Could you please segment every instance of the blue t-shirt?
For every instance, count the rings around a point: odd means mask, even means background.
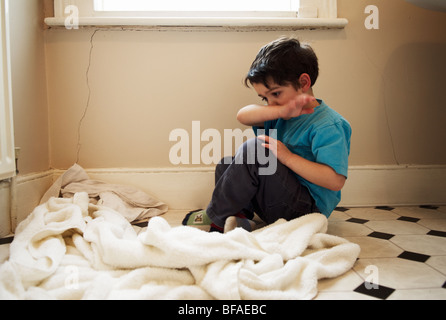
[[[310,161],[327,165],[334,169],[339,174],[348,177],[348,159],[350,152],[351,126],[342,116],[325,104],[321,99],[317,101],[321,104],[315,108],[314,114],[304,115],[288,120],[280,119],[264,122],[265,135],[269,135],[269,129],[277,129],[277,139],[284,143],[290,151]],[[296,174],[301,184],[307,187],[321,213],[329,217],[341,200],[341,192],[330,190],[314,184],[304,179]],[[253,127],[255,133],[257,134],[258,127]]]

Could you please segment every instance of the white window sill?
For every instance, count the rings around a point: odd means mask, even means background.
[[[279,28],[302,29],[343,29],[348,24],[348,20],[343,18],[278,18],[256,17],[245,18],[243,17],[230,17],[226,18],[216,17],[195,17],[191,18],[165,17],[154,18],[126,17],[119,18],[113,17],[92,17],[88,18],[79,18],[78,27],[145,27],[149,28],[164,27],[205,27],[242,28]],[[65,18],[46,18],[45,23],[50,27],[65,27]]]

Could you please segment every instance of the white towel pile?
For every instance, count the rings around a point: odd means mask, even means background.
[[[52,198],[38,207],[18,227],[15,238],[10,247],[10,258],[0,268],[0,299],[232,299],[313,299],[317,294],[318,279],[337,277],[351,269],[359,254],[359,246],[339,237],[326,234],[327,220],[322,214],[311,214],[290,222],[280,221],[270,226],[250,233],[238,228],[226,234],[209,233],[190,227],[171,228],[163,218],[155,217],[150,220],[147,228],[138,234],[125,217],[111,208],[90,203],[88,193],[74,193],[72,198]]]

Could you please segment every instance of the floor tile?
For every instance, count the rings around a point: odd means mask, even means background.
[[[395,290],[390,296],[387,300],[446,300],[446,290],[442,288],[433,288],[431,289],[417,289],[399,290]]]
[[[387,206],[376,206],[375,209],[380,210],[392,211],[394,208],[395,207]]]
[[[334,235],[341,237],[352,236],[365,236],[371,233],[373,231],[363,225],[355,223],[342,221],[340,222],[329,222],[328,227],[328,233]]]
[[[426,262],[426,264],[432,267],[440,272],[446,276],[446,256],[431,256]],[[445,280],[446,282],[446,277]]]
[[[395,236],[392,234],[380,232],[375,231],[371,233],[367,236],[372,237],[387,240],[389,240]]]
[[[408,260],[420,262],[426,262],[430,257],[430,256],[413,252],[405,251],[399,255],[398,258],[406,259]]]
[[[399,234],[413,234],[411,235],[420,234],[427,234],[430,230],[427,228],[412,222],[403,221],[399,220],[394,220],[388,221],[369,221],[364,225],[375,231],[392,234],[396,235]]]
[[[417,207],[424,209],[436,210],[440,207],[439,206],[431,205],[421,205]]]
[[[395,289],[407,289],[430,288],[440,288],[443,284],[446,278],[442,274],[424,263],[416,262],[398,258],[377,258],[373,259],[359,259],[353,269],[368,282],[370,277],[377,280],[378,284]],[[373,266],[377,272],[374,274],[367,273],[367,266]]]
[[[407,251],[415,252],[430,255],[446,255],[446,238],[433,236],[434,235],[395,235],[390,241],[403,249]]]
[[[430,235],[440,237],[446,238],[446,232],[442,231],[435,230],[431,230],[426,234]]]
[[[415,218],[426,219],[442,219],[446,218],[446,214],[438,210],[434,210],[430,209],[414,207],[396,207],[392,212],[400,215],[401,216],[406,216]]]
[[[436,230],[446,232],[446,219],[421,219],[416,223],[432,230]]]
[[[395,220],[401,216],[397,214],[396,215],[393,211],[375,209],[373,208],[354,208],[346,212],[348,215],[354,218],[364,219],[369,220]]]
[[[353,291],[357,287],[364,281],[357,273],[351,270],[346,273],[338,278],[330,279],[323,279],[319,281],[318,286],[318,291]]]
[[[361,224],[364,224],[368,222],[370,220],[355,218],[351,218],[345,221],[355,223]]]
[[[334,211],[337,212],[345,212],[350,210],[349,208],[343,207],[336,207]]]
[[[414,222],[414,223],[419,221],[420,220],[419,218],[415,218],[403,216],[399,217],[397,220],[410,222]]]
[[[8,236],[10,237],[1,238],[0,241],[0,245],[9,244],[13,241],[13,236]]]
[[[344,221],[347,220],[351,218],[349,215],[344,212],[335,211],[330,215],[329,219],[329,223],[330,222]]]
[[[401,254],[404,250],[395,245],[389,241],[381,239],[370,237],[344,237],[348,240],[359,245],[361,249],[360,253],[359,258],[389,258],[396,257]]]
[[[396,289],[386,287],[382,285],[377,285],[366,282],[364,282],[354,290],[355,292],[374,297],[380,299],[387,299],[395,290]]]

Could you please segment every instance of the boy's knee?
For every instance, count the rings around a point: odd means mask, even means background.
[[[261,145],[260,140],[256,138],[253,138],[248,140],[240,146],[236,154],[235,158],[235,162],[238,164],[253,164],[255,163],[256,155],[258,148],[262,146]]]
[[[263,141],[257,138],[254,138],[247,140],[245,143],[240,146],[239,151],[240,152],[244,152],[246,155],[247,153],[248,152],[255,153],[260,148],[264,149],[264,147],[262,145]]]
[[[235,159],[235,163],[238,164],[256,165],[259,169],[259,175],[271,175],[275,173],[277,169],[277,159],[271,151],[263,146],[264,141],[257,138],[253,138],[245,142],[239,149],[236,155]]]
[[[234,159],[235,158],[231,156],[227,156],[227,157],[222,158],[218,164],[217,165],[217,169],[222,168],[226,169],[226,167],[232,163]]]

